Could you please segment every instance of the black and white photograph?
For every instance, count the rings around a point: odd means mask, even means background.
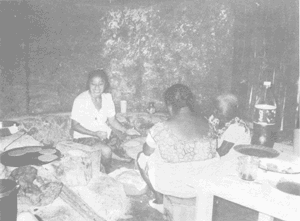
[[[0,0],[0,221],[300,221],[300,127],[299,44],[299,0]]]

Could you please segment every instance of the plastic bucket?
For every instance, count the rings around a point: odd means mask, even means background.
[[[19,188],[19,186],[15,181],[7,179],[0,179],[0,221],[16,221],[17,219],[17,195]]]

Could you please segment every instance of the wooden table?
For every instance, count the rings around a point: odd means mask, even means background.
[[[278,173],[268,172],[259,169],[257,181],[252,182],[244,181],[238,177],[236,170],[237,164],[237,157],[242,155],[233,149],[232,149],[229,154],[222,158],[212,166],[211,170],[207,171],[203,176],[199,182],[197,190],[196,221],[208,221],[212,220],[213,202],[214,195],[252,209],[259,212],[258,221],[271,221],[275,217],[283,220],[292,221],[300,221],[300,196],[297,196],[284,193],[271,186],[269,181],[278,180],[283,177],[288,178],[300,183],[300,174],[288,174],[286,175]],[[289,146],[279,144],[275,144],[274,149],[277,149],[281,154],[277,157],[281,160],[288,161],[299,161],[300,159],[289,152]]]

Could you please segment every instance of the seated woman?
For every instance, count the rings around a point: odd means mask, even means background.
[[[187,86],[180,84],[175,84],[166,90],[164,94],[164,98],[170,117],[167,121],[157,123],[150,129],[143,147],[143,152],[139,153],[137,159],[137,164],[142,176],[155,196],[155,199],[149,202],[150,206],[163,213],[163,194],[185,198],[196,197],[196,192],[191,186],[197,178],[197,176],[209,161],[217,156],[216,151],[216,147],[212,140],[207,137],[209,130],[208,122],[203,118],[198,118],[194,112],[194,105],[195,103],[193,94]]]
[[[115,107],[110,93],[108,92],[109,88],[109,82],[106,73],[102,70],[94,70],[89,73],[87,83],[87,90],[78,95],[74,101],[71,114],[72,121],[71,126],[74,133],[73,134],[74,141],[83,144],[90,146],[95,146],[101,149],[101,162],[105,169],[106,173],[108,173],[111,165],[112,151],[110,147],[106,145],[107,142],[110,137],[112,130],[108,125],[107,120],[111,126],[122,133],[126,133],[127,129],[122,126],[115,118]],[[98,164],[96,169],[100,171],[100,159],[96,159]]]
[[[221,157],[227,154],[234,145],[241,144],[251,144],[251,139],[250,130],[246,123],[241,119],[238,106],[238,100],[236,96],[231,94],[222,94],[216,98],[215,103],[215,107],[214,114],[209,117],[210,126],[211,132],[218,140],[218,147],[217,151]]]

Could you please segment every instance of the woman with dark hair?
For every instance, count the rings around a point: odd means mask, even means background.
[[[168,110],[170,117],[167,121],[157,123],[150,129],[143,147],[143,152],[139,153],[137,159],[137,165],[143,178],[155,196],[154,200],[149,201],[150,206],[163,213],[163,195],[170,195],[184,198],[195,197],[196,193],[194,189],[189,186],[193,183],[197,182],[197,174],[201,173],[201,169],[217,156],[213,140],[208,137],[209,127],[207,120],[197,117],[194,111],[195,100],[193,94],[187,86],[180,84],[175,84],[167,89],[164,94],[165,104]]]
[[[231,94],[222,94],[215,99],[215,107],[213,115],[211,115],[209,119],[211,132],[218,141],[218,146],[217,151],[221,157],[227,154],[231,149],[234,145],[241,144],[250,144],[251,140],[250,130],[247,124],[241,119],[241,115],[239,111],[238,99],[235,95]]]
[[[105,169],[106,173],[108,173],[111,165],[112,151],[110,147],[106,145],[106,141],[110,137],[112,130],[107,123],[114,128],[122,133],[126,133],[127,129],[122,126],[115,118],[115,108],[112,96],[109,92],[109,83],[107,75],[104,70],[94,70],[89,73],[87,83],[87,90],[78,95],[74,101],[71,114],[73,135],[74,141],[83,144],[90,146],[98,146],[101,150],[101,162]]]

